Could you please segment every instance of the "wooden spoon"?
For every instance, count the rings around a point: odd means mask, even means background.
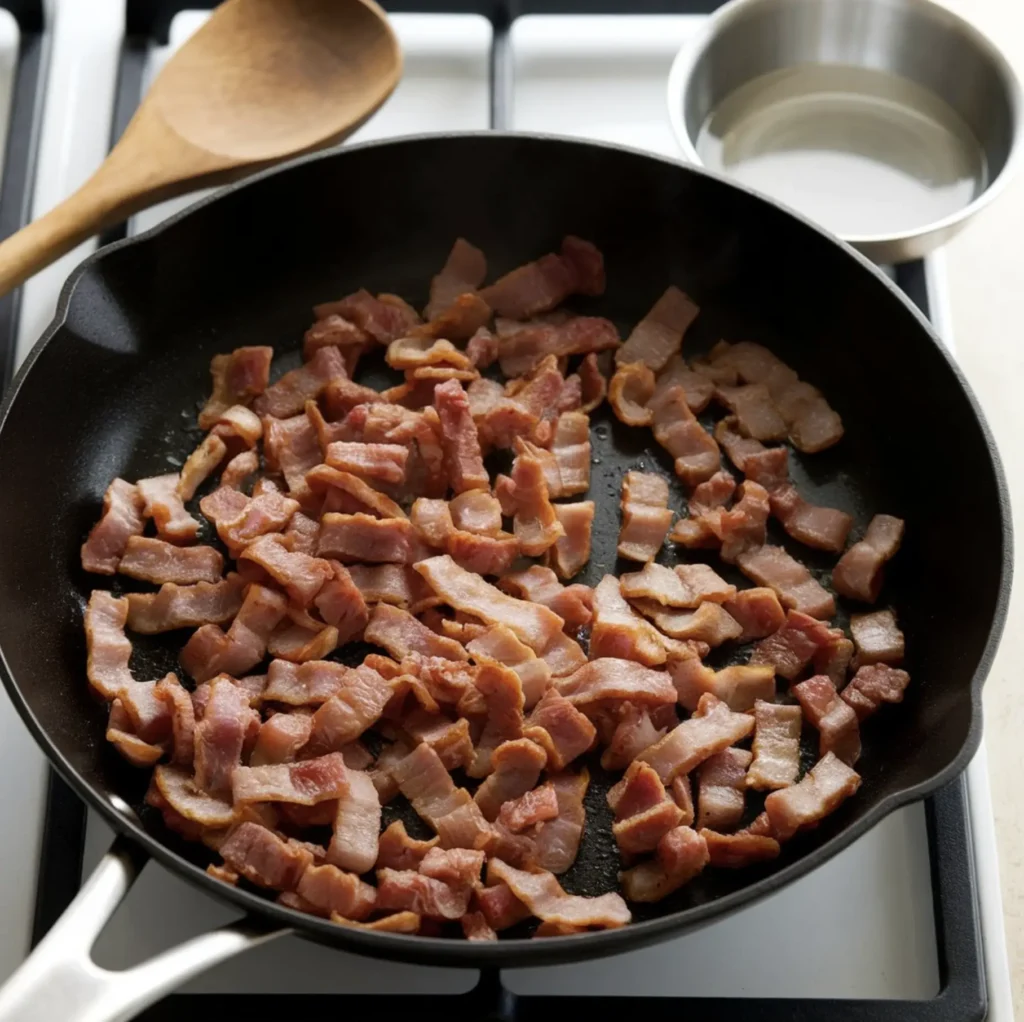
[[[288,157],[336,143],[354,131],[380,107],[399,81],[402,61],[399,46],[382,9],[372,0],[226,0],[164,67],[108,158],[80,189],[46,215],[0,243],[0,296],[90,236],[146,207],[185,192],[234,180]]]

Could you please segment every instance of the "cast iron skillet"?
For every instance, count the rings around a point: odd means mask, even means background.
[[[109,247],[80,265],[64,289],[56,319],[31,353],[4,402],[0,430],[0,664],[7,689],[32,733],[60,772],[113,826],[175,872],[264,921],[361,953],[463,966],[540,964],[615,952],[673,935],[749,903],[817,867],[897,807],[933,791],[963,768],[980,741],[982,684],[1003,626],[1011,574],[1011,528],[1006,488],[993,441],[968,387],[920,314],[886,278],[844,244],[767,201],[694,168],[616,147],[559,139],[489,134],[407,139],[309,157],[240,185],[138,238]],[[778,861],[749,871],[710,870],[659,906],[637,908],[635,924],[617,931],[541,940],[505,939],[493,944],[353,931],[284,909],[247,889],[228,887],[206,876],[204,849],[179,842],[142,803],[148,773],[128,767],[103,739],[105,713],[87,694],[81,616],[89,590],[111,584],[81,572],[78,552],[113,475],[133,479],[167,470],[195,446],[195,405],[207,394],[210,357],[245,343],[296,352],[313,304],[361,288],[399,293],[418,305],[457,234],[485,249],[493,276],[554,248],[569,231],[594,241],[605,255],[609,285],[605,297],[575,306],[611,317],[628,330],[671,281],[695,297],[703,310],[686,340],[687,354],[699,353],[720,338],[761,341],[823,391],[846,422],[846,438],[830,452],[793,459],[795,479],[809,500],[849,510],[861,531],[875,511],[907,519],[907,541],[889,573],[883,600],[899,609],[913,682],[903,705],[886,709],[866,726],[861,791],[816,830],[791,841]],[[671,464],[643,432],[598,415],[595,419],[592,496],[598,506],[588,584],[614,570],[620,476],[627,467],[652,467],[671,476]],[[618,861],[611,843],[596,834],[607,819],[600,776],[587,799],[593,825],[565,886],[581,894],[611,887]],[[173,666],[183,635],[138,645],[136,677],[154,677]],[[833,560],[794,545],[794,551],[827,579]]]

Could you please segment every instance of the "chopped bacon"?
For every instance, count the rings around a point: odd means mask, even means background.
[[[549,782],[526,792],[519,797],[505,801],[502,805],[497,818],[499,824],[512,833],[518,833],[537,824],[554,819],[559,815],[559,805],[554,785]]]
[[[169,812],[174,814],[175,820],[181,826],[173,827],[186,835],[197,839],[205,829],[229,827],[236,819],[235,810],[231,803],[212,796],[198,789],[190,771],[175,766],[158,765],[154,771],[151,784],[146,796],[146,802],[161,810],[167,820]]]
[[[709,693],[726,704],[733,712],[745,712],[751,710],[758,699],[772,699],[775,692],[774,669],[769,665],[734,665],[715,671],[703,665],[696,657],[673,661],[668,667],[676,688],[680,705],[692,712],[696,710],[704,693]]]
[[[319,705],[343,690],[349,677],[354,669],[330,661],[309,661],[300,665],[281,660],[273,660],[269,666],[266,686],[262,696],[268,701],[297,707]]]
[[[765,807],[775,838],[780,841],[788,840],[800,829],[815,824],[837,809],[846,799],[857,791],[861,783],[861,776],[829,751],[798,784],[767,795]]]
[[[675,459],[674,468],[677,475],[688,485],[696,485],[708,479],[719,470],[721,463],[720,451],[713,437],[705,431],[690,409],[683,388],[676,383],[656,401],[648,403],[653,412],[653,430],[656,441]]]
[[[474,892],[474,901],[487,922],[496,931],[504,930],[530,917],[530,911],[512,892],[505,883],[497,883],[486,887],[478,889]]]
[[[113,700],[121,690],[135,683],[129,668],[132,649],[130,641],[125,637],[124,630],[129,611],[128,598],[116,598],[109,592],[94,589],[90,596],[84,617],[88,653],[87,675],[91,688],[105,700]]]
[[[828,676],[838,690],[846,684],[847,671],[854,654],[854,643],[845,634],[841,628],[830,629],[830,640],[817,649],[812,660],[813,673]]]
[[[445,920],[457,920],[467,912],[472,889],[464,884],[456,887],[417,872],[409,871],[400,871],[384,868],[377,871],[377,890],[376,907],[380,909],[413,911],[422,917]]]
[[[402,720],[402,730],[415,744],[428,743],[439,755],[447,770],[467,769],[474,761],[474,751],[468,718],[452,721],[438,712],[436,700],[431,710],[419,709],[407,714]]]
[[[479,370],[487,368],[497,360],[499,350],[498,339],[485,327],[479,327],[469,340],[466,347],[466,352],[472,366]]]
[[[503,625],[493,625],[466,643],[466,650],[477,664],[492,663],[501,664],[515,671],[519,676],[524,698],[524,710],[529,710],[538,702],[550,683],[551,671],[546,662],[537,656],[535,652],[519,640],[512,631]]]
[[[317,431],[308,414],[301,414],[287,419],[266,418],[265,425],[264,456],[268,468],[283,473],[290,494],[294,499],[303,500],[309,495],[309,487],[305,479],[306,473],[322,461],[322,452]]]
[[[474,761],[467,771],[470,777],[484,777],[491,771],[491,754],[503,742],[521,737],[523,733],[523,716],[524,698],[518,674],[506,666],[487,661],[479,667],[476,678],[476,690],[482,696],[486,715],[484,726],[477,745]]]
[[[655,859],[640,864],[619,874],[619,880],[628,901],[641,902],[658,902],[685,884],[700,872],[708,862],[708,850],[704,839],[688,826],[679,826],[665,834],[658,843]]]
[[[332,512],[323,515],[317,548],[318,557],[335,559],[344,563],[359,563],[363,562],[404,564],[411,563],[422,556],[422,549],[409,520],[396,518],[380,519],[362,513],[346,514]]]
[[[417,614],[432,603],[434,598],[420,576],[408,566],[396,564],[382,564],[374,565],[352,564],[347,569],[354,584],[368,604],[381,603],[393,604]]]
[[[231,489],[240,490],[245,480],[259,469],[259,457],[255,450],[246,450],[236,455],[228,461],[220,476],[220,485]]]
[[[809,384],[799,382],[772,396],[788,427],[790,440],[797,449],[806,453],[815,453],[834,445],[842,438],[844,430],[840,416],[831,408],[821,392]]]
[[[489,486],[489,475],[483,465],[479,437],[472,415],[468,398],[460,383],[455,380],[450,380],[434,389],[434,404],[441,423],[441,442],[444,453],[445,466],[451,486],[456,493]]]
[[[361,771],[353,770],[348,772],[348,789],[339,795],[331,841],[327,851],[327,862],[344,870],[359,874],[369,871],[377,861],[379,849],[378,839],[381,819],[381,808],[376,789],[369,775]]]
[[[262,723],[248,764],[253,767],[292,762],[308,741],[311,734],[312,720],[310,715],[302,713],[276,713]]]
[[[579,410],[588,413],[593,411],[603,403],[607,394],[608,386],[607,380],[598,362],[597,353],[591,352],[585,355],[579,366],[577,375],[580,381],[581,401]]]
[[[560,254],[549,254],[515,269],[481,291],[481,296],[498,315],[521,320],[555,308],[573,293],[594,296],[602,294],[606,285],[602,255],[591,243],[572,236],[563,239]]]
[[[238,806],[248,803],[281,802],[310,806],[329,800],[338,799],[348,794],[350,786],[350,776],[341,753],[333,753],[325,756],[296,763],[285,763],[256,766],[236,766],[231,773],[231,787],[234,804]],[[210,711],[208,706],[205,722]]]
[[[199,414],[198,423],[203,430],[212,428],[224,412],[236,405],[246,405],[255,397],[263,393],[269,381],[270,366],[273,356],[273,348],[266,346],[237,347],[232,353],[214,356],[211,362],[211,375],[213,379],[213,392]]]
[[[475,793],[474,799],[486,820],[494,821],[505,803],[519,798],[536,786],[548,758],[544,750],[529,739],[522,738],[503,742],[494,749],[490,756],[491,771]]]
[[[130,730],[132,725],[120,699],[114,699],[110,706],[109,718],[105,737],[130,764],[142,768],[154,766],[166,754],[163,746],[145,741]]]
[[[266,390],[254,403],[255,412],[282,420],[303,412],[306,401],[318,397],[330,382],[347,378],[344,358],[336,346],[320,346],[308,362],[299,368],[286,373]]]
[[[775,405],[768,390],[763,384],[755,383],[735,387],[721,386],[715,388],[715,398],[732,412],[742,433],[759,441],[774,440],[784,440],[787,435],[787,426]]]
[[[861,743],[857,716],[849,705],[841,699],[830,679],[824,676],[815,676],[794,686],[792,690],[810,724],[818,729],[820,737],[819,746],[821,755],[831,752],[851,766],[860,757]]]
[[[596,897],[586,897],[567,894],[550,872],[529,873],[513,868],[498,858],[492,858],[488,864],[488,880],[505,883],[527,907],[531,914],[545,922],[560,923],[576,927],[597,928],[615,928],[629,923],[631,916],[622,897],[613,892]]]
[[[693,827],[695,816],[692,787],[689,775],[678,775],[672,780],[670,789],[672,797],[681,811],[682,815],[680,826]]]
[[[102,517],[93,527],[81,549],[82,566],[86,571],[112,575],[116,572],[130,537],[141,536],[144,528],[143,509],[143,498],[136,487],[119,478],[115,478],[104,495]]]
[[[264,535],[250,543],[239,555],[239,561],[257,564],[275,581],[285,589],[293,603],[307,609],[327,581],[333,577],[333,568],[329,561],[303,553],[290,551],[274,536]]]
[[[735,827],[741,820],[745,806],[746,774],[752,758],[751,751],[734,748],[727,748],[704,761],[697,769],[698,789],[698,805],[697,828],[723,831]]]
[[[299,508],[298,502],[277,492],[268,492],[249,498],[237,490],[223,486],[200,501],[200,510],[216,527],[218,535],[233,556],[238,556],[248,544],[262,535],[279,532],[286,527]]]
[[[328,465],[342,472],[346,472],[366,481],[373,481],[389,485],[397,485],[405,479],[409,450],[402,446],[394,444],[335,441],[328,444],[325,459]]]
[[[678,725],[661,740],[643,752],[638,758],[651,764],[666,784],[680,774],[687,774],[700,763],[750,734],[755,723],[748,714],[732,712],[726,703],[709,693],[701,696],[695,715]]]
[[[397,296],[380,294],[376,298],[364,289],[360,290],[337,301],[319,304],[314,307],[314,314],[319,321],[331,315],[338,315],[353,323],[377,342],[385,344],[407,333],[421,321],[415,311]]]
[[[392,823],[380,834],[378,855],[376,864],[378,868],[390,868],[396,870],[418,870],[419,865],[430,850],[437,846],[439,840],[436,836],[428,841],[415,839],[409,836],[402,821],[397,820]]]
[[[859,720],[863,720],[877,710],[882,702],[895,703],[901,702],[911,677],[906,671],[893,668],[886,664],[879,663],[860,667],[850,682],[843,690],[841,694],[842,699],[852,707]]]
[[[596,733],[595,725],[565,697],[552,687],[544,695],[526,720],[522,735],[540,745],[547,752],[547,767],[549,771],[559,771],[592,746]]]
[[[154,697],[163,702],[170,714],[172,727],[171,758],[172,764],[191,769],[194,759],[194,747],[195,713],[191,697],[187,690],[182,687],[176,675],[172,674],[167,675],[157,683],[154,689]]]
[[[471,367],[470,359],[447,339],[436,339],[431,332],[397,339],[390,343],[385,357],[388,365],[395,369],[402,370],[414,369],[423,366],[437,366],[444,365],[459,369],[466,369]]]
[[[378,906],[379,897],[377,891],[352,873],[345,872],[330,864],[307,867],[296,888],[296,893],[311,906],[315,913],[327,917],[336,915],[355,920],[365,920]]]
[[[141,480],[136,484],[143,501],[143,517],[152,519],[161,539],[178,544],[192,543],[198,535],[199,523],[188,513],[178,492],[179,475],[173,473]]]
[[[560,583],[551,569],[536,564],[525,570],[504,576],[499,584],[501,588],[519,597],[548,607],[561,617],[569,627],[575,628],[588,626],[592,617],[592,590],[580,584],[565,586]]]
[[[715,426],[714,437],[736,467],[746,474],[751,461],[768,451],[779,452],[777,456],[785,460],[785,473],[778,481],[778,485],[788,480],[788,450],[784,447],[768,449],[758,440],[742,434],[736,415],[729,415],[720,420]],[[769,491],[774,488],[759,478],[759,480]]]
[[[212,431],[227,444],[229,451],[237,450],[237,441],[241,441],[244,446],[253,449],[263,436],[263,426],[259,416],[246,406],[238,404],[230,407],[219,415]]]
[[[400,659],[414,652],[427,656],[437,656],[452,660],[465,660],[469,658],[463,646],[456,641],[439,636],[406,611],[389,604],[380,603],[375,606],[365,631],[365,641],[381,646],[394,656]]]
[[[834,637],[831,629],[824,623],[798,611],[791,610],[786,613],[785,623],[778,631],[757,643],[751,656],[751,664],[770,664],[779,675],[791,681],[795,680],[812,660],[818,650],[831,644]]]
[[[550,451],[544,451],[530,447],[531,452],[540,457],[543,464],[550,497],[554,499],[586,492],[590,484],[591,450],[588,415],[575,411],[562,413],[556,421]]]
[[[854,662],[854,668],[877,663],[896,665],[902,662],[905,651],[905,642],[903,633],[898,627],[894,613],[890,609],[868,613],[851,615],[850,624],[851,635],[856,648],[856,658]]]
[[[640,362],[656,371],[663,369],[671,357],[678,354],[685,333],[699,313],[699,307],[684,293],[674,286],[670,286],[633,330],[625,343],[616,354],[616,361],[619,365]]]
[[[483,941],[498,940],[497,934],[491,927],[482,913],[473,911],[465,914],[460,921],[465,938],[470,941]]]
[[[622,422],[631,426],[649,426],[653,420],[653,413],[647,406],[655,391],[655,377],[650,367],[641,362],[620,363],[608,385],[608,399],[617,418]],[[624,349],[620,349],[616,354],[618,359]]]
[[[607,574],[593,591],[593,620],[590,639],[590,656],[597,658],[620,658],[637,661],[648,666],[655,666],[665,663],[667,656],[664,644],[657,630],[628,604],[621,594],[619,580]]]
[[[618,556],[645,562],[651,562],[660,550],[672,521],[673,513],[668,507],[668,482],[661,477],[650,473],[630,471],[623,476],[621,501],[622,523],[618,544]]]
[[[565,533],[546,554],[547,560],[561,579],[570,579],[581,571],[590,558],[592,525],[595,512],[595,505],[593,501],[553,505],[555,514]]]
[[[406,514],[398,504],[389,497],[375,489],[371,485],[354,473],[343,471],[323,464],[316,466],[306,473],[305,482],[314,494],[322,493],[324,497],[322,512],[364,513],[383,518],[405,518]],[[391,449],[393,445],[375,445]]]
[[[607,770],[620,770],[626,768],[632,760],[644,750],[662,738],[666,732],[667,727],[656,727],[651,719],[649,707],[625,701],[619,711],[621,717],[617,722],[601,758],[601,764]]]
[[[182,666],[198,682],[202,682],[222,672],[238,678],[257,665],[264,657],[269,636],[285,615],[287,602],[283,595],[260,585],[254,584],[249,586],[240,609],[226,634],[216,625],[205,625],[195,631],[179,655]]]
[[[308,361],[312,359],[320,349],[327,347],[342,349],[343,358],[351,352],[362,350],[373,341],[367,333],[350,321],[337,314],[331,314],[315,322],[304,334],[303,349],[303,358]],[[350,367],[346,363],[346,370]]]
[[[430,299],[424,310],[424,317],[430,321],[442,313],[461,295],[473,293],[483,284],[487,270],[486,258],[482,251],[460,237],[455,242],[440,272],[432,278],[430,289]]]
[[[362,634],[369,617],[365,601],[358,585],[348,570],[336,561],[329,561],[334,576],[327,580],[314,598],[314,603],[324,621],[338,629],[338,644],[342,645]]]
[[[421,917],[416,913],[408,911],[402,911],[390,914],[370,922],[356,922],[337,913],[331,913],[331,921],[337,924],[351,928],[370,931],[409,934],[419,933],[421,926]]]
[[[223,557],[210,546],[179,547],[159,539],[133,535],[127,542],[125,552],[118,566],[118,572],[134,578],[159,584],[172,583],[181,585],[203,582],[214,583],[220,581],[223,569]]]
[[[873,604],[880,594],[883,578],[883,565],[895,555],[901,543],[904,529],[904,520],[887,515],[876,515],[872,519],[863,539],[854,544],[840,559],[833,571],[833,583],[840,595]]]
[[[314,660],[322,660],[337,648],[340,643],[338,630],[332,626],[325,626],[315,621],[316,627],[310,627],[304,624],[284,622],[268,638],[267,649],[268,655],[299,663]],[[289,613],[294,613],[293,609],[289,607]]]
[[[327,699],[313,715],[313,728],[307,751],[310,755],[322,755],[328,752],[340,750],[359,737],[380,718],[394,691],[394,681],[383,677],[376,671],[365,665],[348,670],[341,691]]]
[[[579,709],[608,699],[625,700],[650,706],[676,703],[677,694],[671,678],[666,672],[653,670],[633,661],[608,657],[600,657],[587,663],[557,685],[558,691]]]
[[[720,868],[740,868],[776,858],[780,852],[780,845],[773,837],[752,834],[741,831],[734,834],[721,834],[709,829],[702,829],[699,834],[705,841],[708,850],[710,866]]]
[[[186,501],[192,499],[198,489],[222,462],[227,452],[227,446],[221,437],[211,432],[187,458],[176,481],[176,493],[180,499]]]
[[[779,519],[787,533],[805,545],[835,553],[842,551],[853,522],[852,515],[830,508],[814,506],[805,501],[792,484],[787,484],[773,491],[770,496],[772,514]]]
[[[612,831],[621,852],[625,855],[654,851],[663,836],[680,824],[682,813],[674,801],[669,798],[657,773],[646,763],[635,761],[630,764],[622,779],[609,790],[607,800],[616,817]]]
[[[522,553],[528,556],[540,556],[564,535],[564,530],[557,517],[550,501],[542,463],[528,448],[525,443],[519,440],[512,472],[516,504],[514,520],[514,531]]]
[[[819,619],[829,619],[835,612],[835,601],[831,594],[821,586],[804,565],[794,559],[781,547],[767,545],[740,554],[736,562],[741,571],[759,585],[770,587],[776,594],[784,607],[791,608]]]
[[[744,643],[771,635],[779,630],[785,622],[785,613],[774,591],[765,587],[755,587],[738,591],[735,597],[724,603],[724,609],[742,626],[742,633],[737,637],[739,642]]]
[[[708,602],[701,603],[696,610],[666,608],[654,600],[641,599],[634,602],[634,606],[653,622],[665,634],[676,639],[701,641],[714,648],[725,642],[738,638],[742,632],[742,626],[719,604]]]
[[[716,385],[707,377],[689,368],[679,352],[671,356],[657,376],[653,399],[656,404],[664,394],[675,385],[681,386],[685,393],[687,403],[694,414],[698,414],[705,409],[710,402]]]
[[[485,490],[469,490],[455,496],[448,505],[455,528],[461,530],[484,536],[497,536],[502,533],[502,515],[499,501]]]
[[[200,789],[216,796],[228,796],[232,790],[232,774],[240,764],[243,746],[250,729],[258,718],[250,708],[247,694],[229,679],[215,679],[211,685],[209,699],[202,717],[195,729],[195,782]]]
[[[505,624],[524,642],[537,652],[542,652],[564,623],[562,619],[547,608],[527,603],[504,594],[478,576],[459,567],[449,555],[442,555],[418,561],[414,567],[441,599],[454,608],[491,624]]]
[[[747,773],[746,783],[748,787],[760,790],[773,790],[790,786],[796,782],[799,770],[800,738],[802,722],[802,713],[799,705],[779,705],[759,698],[754,705],[755,729],[752,749],[754,758]]]

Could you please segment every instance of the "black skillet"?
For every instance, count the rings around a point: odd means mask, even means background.
[[[885,276],[845,246],[800,218],[700,170],[612,146],[557,139],[489,134],[408,139],[313,156],[234,188],[140,237],[108,247],[78,267],[63,292],[56,319],[31,353],[4,401],[0,423],[0,665],[11,698],[46,755],[80,795],[133,844],[182,876],[248,913],[264,933],[281,927],[360,953],[455,966],[535,965],[614,953],[680,933],[758,899],[820,865],[899,806],[928,794],[964,768],[981,738],[981,688],[1004,624],[1011,571],[1011,525],[1006,486],[990,434],[968,386],[924,319]],[[487,252],[492,277],[553,248],[567,232],[593,240],[606,255],[607,295],[575,306],[613,318],[625,332],[672,282],[696,298],[702,311],[686,339],[687,354],[697,354],[720,338],[760,341],[824,391],[847,425],[844,440],[829,452],[793,458],[795,480],[807,499],[853,513],[858,533],[876,511],[907,519],[907,540],[889,572],[882,600],[899,610],[913,682],[903,705],[882,711],[865,729],[861,791],[820,827],[790,842],[777,862],[744,871],[708,871],[621,930],[534,941],[517,936],[491,944],[354,931],[282,908],[249,889],[228,887],[205,875],[206,850],[180,842],[142,802],[147,775],[126,765],[103,739],[105,712],[87,694],[81,616],[88,591],[110,582],[82,573],[77,554],[113,475],[135,479],[176,466],[197,441],[193,413],[208,389],[210,357],[243,344],[270,344],[294,361],[313,304],[362,288],[395,292],[420,305],[455,236],[464,235]],[[592,497],[597,503],[593,557],[582,582],[614,570],[620,476],[630,466],[672,471],[646,430],[631,430],[600,412],[594,416]],[[617,858],[607,832],[603,777],[597,777],[588,799],[590,826],[577,864],[564,879],[567,889],[591,895],[614,886]],[[244,947],[252,937],[224,932],[163,969],[157,988],[138,977],[130,1002],[137,1009],[199,968]],[[183,635],[137,645],[136,677],[154,677],[173,667]],[[0,1011],[55,994],[38,976],[0,996]],[[128,884],[124,841],[119,856],[106,860],[107,880],[114,888]],[[832,559],[792,547],[827,582]],[[56,939],[43,957],[63,958]]]

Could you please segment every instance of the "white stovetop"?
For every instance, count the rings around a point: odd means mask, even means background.
[[[506,983],[517,992],[685,994],[695,996],[929,998],[940,988],[923,809],[915,805],[893,815],[836,859],[782,893],[697,933],[647,950],[596,963],[506,974]],[[510,42],[515,74],[511,127],[605,138],[672,153],[662,89],[671,57],[698,19],[668,16],[649,18],[524,18],[513,25]],[[84,179],[105,155],[123,21],[121,0],[58,0],[50,89],[44,119],[34,213],[44,211]],[[406,54],[405,78],[394,97],[358,137],[378,137],[430,130],[488,127],[488,23],[473,16],[394,16]],[[219,967],[190,984],[190,990],[391,991],[458,991],[470,988],[476,977],[460,972],[372,962],[295,941],[277,942]],[[97,961],[111,967],[128,964],[171,943],[231,918],[231,912],[154,865],[149,867],[96,947]],[[985,758],[982,752],[969,771],[987,938],[993,1021],[1010,1022],[1009,1003]],[[0,897],[7,923],[0,937],[0,976],[6,975],[24,953],[31,914],[38,826],[0,831],[0,858],[6,866]],[[0,691],[0,757],[1,775],[20,782],[0,788],[0,804],[9,819],[38,820],[45,772],[41,757]],[[23,357],[49,319],[60,284],[91,242],[26,285],[19,351]],[[798,975],[762,960],[764,943],[787,933],[800,945],[803,966]],[[172,32],[172,49],[202,22],[204,15],[190,12],[177,17]],[[86,863],[95,861],[109,840],[103,826],[91,819]],[[179,200],[138,216],[132,229],[144,229],[190,200]],[[3,93],[3,24],[0,20],[0,97]],[[151,57],[154,69],[168,55],[162,50]],[[871,883],[852,884],[851,877],[871,877]],[[161,919],[159,939],[152,918]]]

